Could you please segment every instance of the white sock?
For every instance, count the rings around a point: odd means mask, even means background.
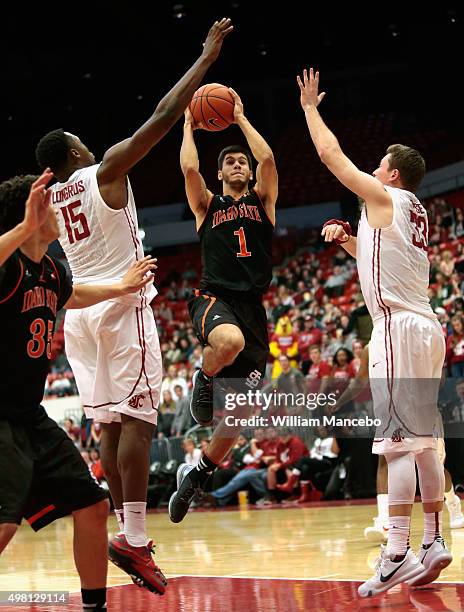
[[[378,494],[377,497],[378,517],[385,526],[388,524],[389,514],[388,494]]]
[[[146,546],[148,542],[148,539],[146,535],[146,502],[123,502],[124,512],[124,532],[127,542],[132,546],[137,547]]]
[[[114,509],[114,513],[115,513],[118,524],[119,529],[118,534],[119,535],[124,533],[124,513],[123,509]]]
[[[410,516],[391,516],[389,519],[389,527],[387,549],[387,553],[395,555],[404,555],[407,551],[409,543],[410,521]]]
[[[424,513],[424,533],[422,545],[432,544],[436,537],[441,536],[442,522],[442,512]]]

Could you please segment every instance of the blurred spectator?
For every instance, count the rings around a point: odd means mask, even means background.
[[[325,284],[325,292],[329,297],[333,297],[342,295],[345,283],[347,279],[347,275],[342,270],[341,266],[338,265],[333,268],[333,271],[328,278]]]
[[[447,354],[447,362],[452,377],[459,378],[464,377],[464,320],[462,316],[455,316],[451,318],[452,331],[446,340]]]
[[[184,391],[181,385],[175,385],[174,390],[177,400],[174,417],[171,426],[171,435],[174,436],[179,437],[187,431],[190,427],[192,420],[190,412],[190,401],[188,397],[184,396]]]
[[[193,351],[190,356],[189,360],[190,364],[194,367],[195,370],[200,369],[202,365],[202,347],[198,345],[193,349]]]
[[[278,377],[281,371],[279,360],[280,355],[285,355],[291,359],[291,367],[297,368],[297,362],[295,358],[298,353],[298,337],[294,332],[288,315],[284,315],[279,319],[270,343],[270,353],[275,358],[272,373],[272,380]]]
[[[159,317],[163,319],[167,322],[171,322],[173,319],[173,314],[171,309],[165,302],[161,302],[161,303],[158,308],[158,313]]]
[[[62,397],[74,394],[74,390],[71,382],[64,372],[56,374],[56,378],[52,381],[49,387],[49,395],[55,395],[58,397]]]
[[[162,400],[159,406],[158,415],[158,431],[162,433],[164,436],[169,437],[171,434],[172,425],[175,417],[176,408],[176,404],[169,389],[165,389],[162,393]]]
[[[189,465],[197,466],[199,461],[201,457],[201,450],[195,447],[195,444],[193,438],[189,437],[184,439],[183,443],[183,447],[185,454],[184,458],[184,462]]]
[[[281,355],[279,359],[281,371],[277,379],[276,386],[278,393],[289,394],[294,394],[304,393],[305,389],[304,381],[304,377],[298,368],[292,367],[289,358],[285,355]]]
[[[301,438],[292,434],[291,430],[287,428],[282,430],[281,437],[284,447],[278,459],[269,466],[267,473],[267,487],[271,497],[276,490],[278,472],[282,472],[282,476],[286,476],[285,471],[289,468],[293,467],[295,463],[303,457],[309,454],[306,446]]]
[[[89,457],[91,462],[90,464],[90,468],[96,479],[100,482],[104,480],[105,476],[100,457],[100,451],[96,448],[92,448],[89,452]]]
[[[335,354],[333,360],[333,366],[331,374],[331,391],[337,394],[339,398],[348,385],[351,378],[355,378],[355,372],[350,364],[353,358],[352,354],[348,349],[340,348]]]
[[[298,341],[298,350],[300,358],[300,364],[303,375],[307,375],[311,362],[309,355],[309,348],[313,345],[320,345],[322,338],[322,331],[314,326],[314,317],[310,315],[306,315],[304,319],[304,330],[299,334]]]
[[[457,208],[455,215],[455,220],[451,227],[450,234],[450,238],[454,240],[455,239],[464,237],[464,214],[461,208]]]
[[[167,370],[167,374],[162,383],[161,390],[162,394],[165,390],[169,390],[175,402],[177,399],[177,394],[175,397],[174,391],[174,387],[179,384],[183,389],[184,393],[184,397],[188,395],[188,387],[187,382],[184,378],[180,376],[177,368],[175,364],[170,364]]]
[[[309,354],[311,362],[307,376],[307,387],[308,393],[324,393],[327,387],[327,386],[331,372],[331,368],[327,361],[322,360],[321,351],[317,345],[312,345],[309,350]]]
[[[63,428],[67,434],[70,439],[74,442],[76,446],[79,445],[80,439],[80,430],[78,426],[75,426],[74,422],[72,418],[66,418],[63,424]]]
[[[452,251],[446,250],[441,254],[440,270],[445,277],[450,278],[454,270],[454,266],[455,262],[451,252]]]

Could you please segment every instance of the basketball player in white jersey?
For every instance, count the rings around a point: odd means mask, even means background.
[[[147,538],[145,521],[150,447],[156,424],[162,373],[161,355],[156,326],[150,304],[157,292],[152,283],[135,295],[106,302],[79,312],[67,314],[65,324],[66,350],[87,416],[102,424],[101,458],[112,496],[120,532],[109,544],[109,558],[130,575],[135,583],[157,593],[165,593],[166,579],[152,559],[152,541]],[[44,136],[37,146],[36,155],[39,166],[52,169],[59,182],[52,186],[52,202],[58,213],[60,241],[73,273],[74,283],[86,285],[112,283],[120,279],[135,260],[143,259],[143,249],[139,238],[136,208],[127,174],[171,128],[182,114],[209,68],[218,56],[225,36],[233,29],[230,19],[225,18],[211,26],[201,56],[157,106],[151,118],[130,137],[110,148],[104,155],[101,163],[97,164],[93,155],[78,137],[58,129]]]
[[[374,525],[364,529],[364,536],[369,542],[382,543],[387,541],[389,517],[388,508],[388,468],[384,456],[380,454],[377,471],[377,501],[378,515],[373,519]],[[360,366],[355,378],[351,380],[350,385],[337,400],[336,411],[347,403],[354,400],[369,383],[369,345],[365,345],[362,353]],[[445,489],[444,496],[449,515],[449,524],[451,529],[464,529],[464,515],[461,508],[461,500],[455,493],[451,475],[448,470],[444,467],[445,481]],[[443,438],[439,438],[437,450],[440,462],[444,466],[446,457],[445,444]],[[336,229],[341,226],[336,225]]]
[[[432,582],[453,559],[440,534],[444,492],[444,472],[437,453],[437,399],[445,352],[442,330],[428,301],[429,263],[427,253],[428,222],[426,212],[414,194],[425,174],[425,162],[417,151],[402,145],[391,145],[372,176],[359,170],[342,151],[337,139],[324,123],[317,109],[326,93],[319,94],[319,73],[312,70],[297,79],[301,95],[300,99],[312,140],[321,159],[342,184],[365,201],[356,239],[347,224],[336,219],[326,223],[323,231],[326,241],[342,242],[346,251],[356,258],[362,291],[374,324],[369,350],[369,371],[375,412],[382,420],[382,436],[374,439],[373,452],[385,455],[388,466],[389,533],[387,547],[383,549],[375,576],[360,586],[358,592],[361,597],[374,596],[401,582],[417,585]],[[410,518],[416,490],[415,465],[417,465],[424,512],[424,537],[418,558],[409,548]]]

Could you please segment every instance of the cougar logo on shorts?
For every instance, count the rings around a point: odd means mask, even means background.
[[[401,442],[404,438],[404,437],[401,432],[402,431],[401,428],[397,428],[392,434],[391,439],[392,442]]]
[[[247,387],[254,388],[259,384],[261,377],[261,373],[257,370],[255,370],[251,372],[246,380]]]
[[[138,394],[131,397],[132,398],[128,401],[128,405],[133,408],[138,408],[143,406],[143,404],[145,397],[143,394]]]

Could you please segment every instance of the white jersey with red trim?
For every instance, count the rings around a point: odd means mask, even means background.
[[[428,243],[428,220],[426,211],[414,194],[406,190],[385,186],[386,191],[391,195],[393,206],[393,218],[390,226],[380,229],[374,229],[368,223],[366,207],[362,211],[357,237],[357,265],[362,292],[373,321],[399,310],[411,311],[431,318],[436,319],[428,299],[429,273],[430,266],[427,253]]]
[[[120,210],[111,209],[104,201],[100,193],[97,180],[98,164],[75,171],[65,183],[57,183],[52,186],[52,203],[58,211],[58,220],[60,231],[59,240],[70,266],[75,284],[110,284],[120,280],[134,261],[144,256],[143,248],[139,237],[137,214],[133,193],[128,178],[127,183],[128,202],[126,207]],[[143,291],[144,305],[148,304],[158,293],[151,282]],[[119,299],[140,299],[140,293]]]

